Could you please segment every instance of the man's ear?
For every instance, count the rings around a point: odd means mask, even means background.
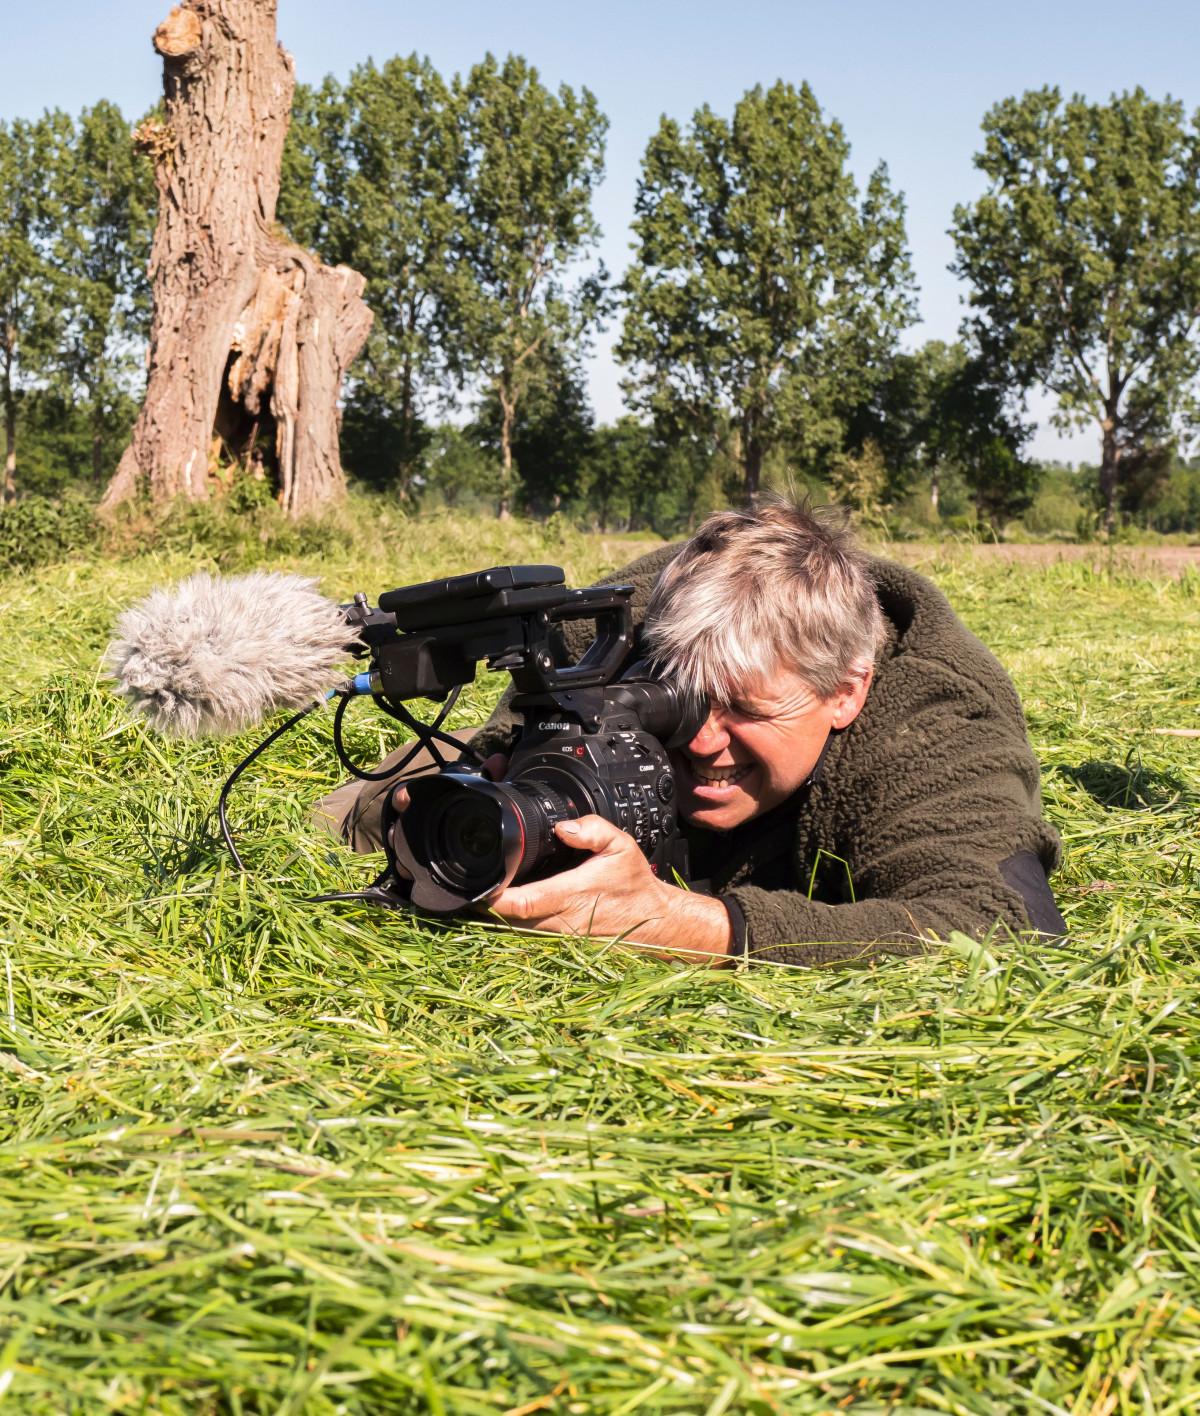
[[[834,696],[834,710],[831,726],[836,729],[848,727],[856,718],[862,710],[873,676],[873,668],[869,665],[863,672],[843,685]]]

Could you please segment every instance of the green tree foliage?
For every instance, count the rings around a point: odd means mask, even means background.
[[[891,189],[884,165],[874,170],[862,201],[847,165],[850,147],[838,122],[825,119],[811,90],[778,83],[768,91],[756,86],[738,103],[731,123],[702,107],[686,131],[666,117],[647,147],[636,199],[636,257],[623,282],[628,303],[618,357],[630,367],[627,397],[665,429],[688,428],[691,437],[714,445],[740,469],[746,498],[758,495],[765,460],[775,447],[786,444],[803,467],[815,467],[843,445],[843,410],[862,402],[899,333],[914,317],[902,201]]]
[[[1200,530],[1200,458],[1183,459],[1175,456],[1164,471],[1153,492],[1135,512],[1132,519],[1143,526],[1161,533],[1185,533],[1193,535]]]
[[[934,513],[939,509],[944,483],[968,490],[978,518],[997,527],[1023,512],[1037,492],[1039,467],[1021,456],[1021,449],[1033,430],[1015,415],[1013,395],[1006,382],[979,351],[972,352],[966,344],[931,340],[912,352],[895,352],[885,363],[866,400],[847,415],[846,452],[834,459],[828,477],[837,497],[862,512],[901,501],[918,481],[927,486]]]
[[[586,87],[577,95],[565,84],[553,95],[541,83],[536,69],[512,55],[501,65],[490,55],[453,88],[460,107],[464,147],[463,212],[451,286],[447,357],[455,364],[461,384],[474,384],[498,406],[500,459],[503,472],[501,515],[507,515],[516,485],[514,440],[520,404],[532,388],[553,384],[556,370],[575,359],[604,312],[603,269],[567,285],[571,270],[594,245],[600,234],[591,210],[593,192],[602,177],[607,120]]]
[[[450,406],[452,389],[479,397],[479,445],[498,447],[502,472],[497,496],[504,514],[515,495],[558,503],[575,482],[568,467],[590,427],[576,368],[587,334],[602,312],[602,279],[594,276],[568,288],[568,270],[598,238],[590,200],[603,171],[604,118],[590,92],[549,94],[525,60],[511,56],[500,66],[491,56],[450,87],[416,55],[359,67],[344,87],[329,77],[318,90],[298,88],[284,160],[279,217],[298,241],[363,273],[377,324],[350,377],[344,424],[344,461],[357,480],[378,485],[399,482],[401,498],[415,497],[421,485],[481,491],[490,478],[479,471],[464,481],[448,469],[466,466],[464,447],[433,447],[434,430],[424,421],[431,401]]]
[[[937,508],[940,498],[941,458],[931,455],[930,439],[936,401],[946,375],[961,362],[960,346],[933,339],[914,351],[893,351],[882,364],[864,400],[844,413],[845,447],[851,456],[861,457],[870,443],[882,462],[881,496],[886,503],[895,503],[908,494],[917,478],[928,477],[933,508]]]
[[[17,120],[10,124],[0,123],[0,389],[5,425],[5,461],[4,502],[11,502],[16,496],[18,409],[21,397],[35,376],[47,349],[46,327],[53,305],[49,295],[50,275],[41,244],[41,197],[45,181],[45,126]]]
[[[634,417],[626,414],[614,424],[600,427],[596,431],[592,454],[587,467],[585,488],[588,502],[600,531],[609,531],[619,519],[628,518],[631,499],[636,499],[636,490],[646,482],[650,467],[650,442],[648,429]]]
[[[956,272],[972,283],[973,333],[993,367],[1005,366],[1022,390],[1041,382],[1057,396],[1060,426],[1098,422],[1103,440],[1099,485],[1110,530],[1123,480],[1169,439],[1174,419],[1194,411],[1200,352],[1195,337],[1200,305],[1200,133],[1175,100],[1152,101],[1140,88],[1095,105],[1078,96],[1065,103],[1054,87],[997,103],[984,119],[985,146],[975,162],[991,184],[979,202],[955,209]]]
[[[128,432],[129,402],[143,375],[142,351],[149,327],[150,287],[147,271],[157,197],[150,160],[136,150],[129,126],[116,105],[103,100],[74,119],[58,111],[46,114],[48,174],[43,187],[44,218],[56,316],[54,351],[47,364],[50,377],[65,398],[82,400],[89,410],[91,425],[91,478],[97,489],[103,485],[108,468]]]
[[[47,379],[25,390],[17,409],[17,444],[20,451],[18,485],[21,500],[31,495],[51,498],[67,494],[94,496],[96,485],[94,473],[95,427],[94,409],[72,389],[64,387],[59,379]],[[117,389],[104,413],[102,429],[103,474],[111,473],[126,444],[139,407],[135,393]]]
[[[103,101],[74,118],[55,109],[33,123],[0,124],[0,391],[6,422],[6,501],[16,496],[18,434],[23,442],[21,491],[54,492],[78,476],[100,485],[120,452],[132,421],[149,313],[148,261],[156,196],[150,163],[137,152],[128,126],[116,105]]]
[[[983,354],[973,354],[961,344],[949,347],[932,365],[923,440],[925,457],[935,476],[945,466],[958,473],[973,495],[977,522],[988,522],[996,530],[1030,506],[1038,490],[1041,466],[1021,457],[1021,449],[1033,431],[1013,414],[1011,392]]]
[[[436,495],[448,507],[487,505],[493,511],[503,489],[503,474],[496,452],[482,441],[475,426],[461,427],[447,423],[432,430],[422,482],[425,488]]]
[[[316,90],[298,85],[284,157],[279,217],[294,237],[329,263],[345,263],[367,277],[365,297],[377,316],[372,332],[351,373],[347,399],[344,461],[357,480],[376,485],[398,482],[401,498],[409,496],[430,436],[424,418],[427,402],[445,389],[454,355],[444,328],[444,303],[448,270],[461,219],[462,147],[457,104],[430,62],[413,56],[357,67],[343,89],[331,76]]]
[[[594,451],[593,419],[581,369],[559,342],[551,342],[538,362],[542,377],[529,385],[519,402],[511,427],[511,452],[516,475],[501,479],[501,496],[507,483],[511,495],[519,497],[526,509],[537,514],[551,512],[579,498],[586,479],[586,467]],[[497,391],[492,389],[484,399],[475,420],[476,434],[481,443],[494,451],[498,465],[503,468],[504,409]]]

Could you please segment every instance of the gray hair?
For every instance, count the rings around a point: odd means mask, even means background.
[[[725,704],[761,685],[782,668],[793,670],[823,700],[869,673],[886,633],[866,555],[858,548],[846,526],[781,498],[755,510],[715,512],[661,573],[649,601],[645,626],[652,655],[670,673]]]

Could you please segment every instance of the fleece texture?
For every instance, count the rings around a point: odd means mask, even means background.
[[[1033,851],[1048,875],[1061,859],[1060,838],[1041,816],[1039,767],[1030,747],[1018,694],[997,659],[962,625],[944,596],[928,579],[897,563],[871,557],[870,570],[888,631],[864,708],[851,727],[831,735],[819,777],[772,812],[727,834],[690,830],[694,861],[745,918],[749,957],[810,966],[848,961],[876,953],[913,954],[956,929],[979,938],[999,922],[1017,932],[1031,929],[1022,897],[1001,875],[1000,864],[1022,851]],[[680,546],[668,546],[646,555],[600,583],[634,585],[634,618],[640,627],[653,583]],[[507,694],[471,745],[484,753],[510,748],[518,728]],[[567,650],[577,654],[583,645],[568,639]]]
[[[122,614],[104,660],[133,713],[142,715],[154,730],[182,738],[234,732],[256,725],[276,709],[304,707],[334,684],[353,636],[338,605],[317,593],[315,580],[274,572],[257,571],[221,580],[199,571],[170,590],[159,589]]]

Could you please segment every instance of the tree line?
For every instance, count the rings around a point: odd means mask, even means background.
[[[881,162],[860,190],[849,168],[849,139],[806,84],[751,88],[727,117],[702,106],[685,124],[665,115],[646,146],[635,201],[631,264],[615,279],[596,258],[595,190],[603,178],[607,120],[587,88],[549,90],[525,59],[510,55],[445,81],[427,60],[399,57],[296,92],[277,216],[290,237],[328,262],[361,271],[376,323],[347,383],[341,442],[348,472],[413,507],[432,502],[585,515],[600,526],[684,530],[712,506],[787,484],[835,497],[869,519],[916,497],[934,518],[954,510],[997,526],[1030,507],[1046,474],[1028,455],[1027,393],[1049,388],[1061,427],[1093,425],[1100,438],[1100,465],[1078,485],[1105,524],[1179,503],[1180,456],[1193,431],[1200,360],[1200,130],[1179,104],[1133,90],[1097,104],[1047,88],[997,103],[983,118],[985,195],[953,211],[954,267],[970,293],[959,340],[904,350],[902,339],[918,317],[902,199]],[[120,452],[136,407],[148,316],[147,261],[156,194],[145,149],[156,124],[129,125],[114,105],[103,102],[73,118],[58,111],[0,126],[0,397],[4,404],[7,499],[76,482],[98,488]],[[583,366],[598,331],[614,325],[627,415],[597,428],[587,400]]]

